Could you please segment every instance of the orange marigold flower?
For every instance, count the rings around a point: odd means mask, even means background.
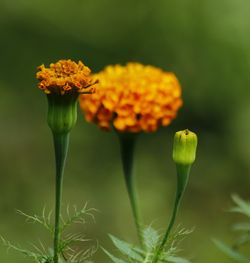
[[[174,117],[182,104],[180,84],[174,74],[169,72],[165,72],[159,68],[147,65],[143,65],[139,63],[129,63],[125,66],[118,65],[108,66],[102,71],[94,75],[99,81],[95,94],[88,96],[80,95],[80,104],[81,108],[85,113],[87,121],[97,123],[102,129],[109,129],[112,125],[117,130],[121,132],[138,132],[143,131],[148,132],[152,132],[157,130],[159,126],[168,126]]]
[[[93,89],[92,85],[96,83],[93,79],[91,75],[91,70],[80,61],[77,63],[69,59],[67,60],[59,60],[58,62],[50,64],[49,68],[47,68],[43,65],[39,66],[38,69],[39,70],[36,75],[36,78],[40,81],[38,87],[43,90],[47,94],[56,93],[62,95],[73,92],[80,93],[93,93]]]

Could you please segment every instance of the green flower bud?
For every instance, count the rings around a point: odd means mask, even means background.
[[[197,144],[198,139],[197,138],[196,134],[186,129],[187,130],[180,131],[175,133],[174,139],[173,152],[173,158],[174,162],[178,165],[190,165],[195,161]]]
[[[196,134],[187,129],[182,131],[176,132],[174,137],[173,154],[173,159],[176,165],[177,177],[176,195],[174,207],[172,214],[171,219],[165,234],[161,243],[153,259],[153,263],[158,262],[159,256],[161,254],[168,239],[171,231],[175,222],[176,217],[180,204],[183,195],[187,185],[189,177],[190,171],[192,165],[195,160],[197,144],[197,138]]]
[[[49,126],[54,134],[66,134],[75,126],[77,118],[77,100],[78,96],[77,92],[76,94],[68,93],[70,94],[59,95],[61,94],[49,94],[47,95],[48,101],[48,110],[47,121]]]

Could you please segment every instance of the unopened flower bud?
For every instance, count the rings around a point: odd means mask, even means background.
[[[175,133],[174,139],[173,152],[173,158],[174,162],[178,165],[192,165],[195,160],[196,154],[197,142],[198,140],[196,134],[186,129],[187,130],[180,131]]]
[[[159,256],[162,252],[167,241],[168,241],[169,235],[172,229],[175,222],[176,217],[180,203],[188,182],[190,171],[192,165],[195,160],[196,154],[197,142],[197,138],[196,134],[187,129],[182,131],[176,132],[174,137],[173,154],[173,159],[176,165],[177,177],[177,185],[175,202],[173,211],[171,219],[165,234],[161,243],[154,257],[152,262],[154,263],[158,262]]]

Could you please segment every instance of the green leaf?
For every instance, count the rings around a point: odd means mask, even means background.
[[[111,235],[109,235],[114,245],[118,248],[121,253],[128,257],[137,261],[142,262],[143,260],[143,259],[140,254],[139,255],[136,251],[137,248],[128,243],[117,238]]]
[[[48,254],[53,257],[54,253],[54,252],[53,248],[50,248],[49,246],[48,250]]]
[[[236,241],[233,246],[234,249],[236,250],[241,246],[248,244],[250,241],[250,233],[247,233],[239,237]]]
[[[179,263],[189,263],[191,262],[183,258],[174,256],[168,256],[167,259],[168,262]]]
[[[241,263],[250,263],[250,259],[249,259],[242,255],[238,252],[232,249],[232,248],[220,241],[215,239],[213,239],[213,241],[218,248],[227,255],[237,261]]]
[[[103,248],[102,249],[110,258],[114,263],[128,263],[126,262],[125,261],[114,256],[106,250]]]
[[[157,246],[159,242],[160,236],[157,231],[150,226],[146,228],[145,228],[143,232],[143,236],[144,244],[147,250],[147,251],[151,251],[155,249]]]
[[[234,202],[237,206],[230,209],[229,211],[231,212],[235,212],[243,214],[249,217],[250,217],[250,203],[245,201],[242,199],[237,195],[232,195],[232,198]]]
[[[237,223],[233,225],[232,229],[238,231],[250,231],[250,223],[244,222],[246,223]]]

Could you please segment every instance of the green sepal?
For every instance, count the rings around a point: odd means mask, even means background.
[[[47,121],[49,126],[54,134],[65,134],[67,133],[75,126],[77,118],[77,102],[78,94],[73,94],[69,93],[71,94],[58,95],[60,94],[49,94],[47,95],[48,101],[48,110]]]

